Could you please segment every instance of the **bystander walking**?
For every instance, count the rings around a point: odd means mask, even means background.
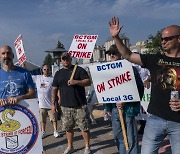
[[[39,106],[40,110],[40,118],[42,134],[42,138],[44,138],[46,136],[46,132],[45,130],[47,117],[49,114],[50,121],[51,121],[53,125],[54,133],[53,132],[54,137],[59,137],[60,135],[60,134],[57,129],[57,112],[53,112],[51,108],[52,107],[51,98],[51,92],[53,79],[50,74],[50,70],[47,64],[42,67],[42,70],[43,74],[41,75],[37,75],[33,76],[33,79],[36,85],[38,97]]]

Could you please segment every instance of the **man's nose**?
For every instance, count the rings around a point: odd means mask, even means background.
[[[4,57],[8,57],[9,55],[10,54],[6,53],[5,52]]]

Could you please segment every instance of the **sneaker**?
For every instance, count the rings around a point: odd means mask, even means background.
[[[85,148],[84,153],[85,154],[92,154],[91,150],[89,149],[91,148]]]
[[[46,132],[44,130],[42,133],[42,139],[46,137]]]
[[[96,120],[92,121],[91,125],[92,124],[97,124]]]
[[[108,121],[108,114],[105,114],[104,117],[104,121]]]
[[[71,154],[74,150],[74,148],[72,147],[67,147],[63,154]]]
[[[60,137],[60,133],[58,131],[54,131],[54,136],[55,138]]]

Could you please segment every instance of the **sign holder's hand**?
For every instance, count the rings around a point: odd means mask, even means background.
[[[118,108],[120,119],[121,126],[124,140],[125,147],[126,151],[129,150],[128,142],[126,133],[125,124],[124,126],[124,121],[122,113],[122,109]]]

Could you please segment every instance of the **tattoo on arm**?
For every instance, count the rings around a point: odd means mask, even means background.
[[[52,87],[51,96],[52,105],[53,103],[55,105],[56,100],[57,96],[58,88],[56,87]]]

